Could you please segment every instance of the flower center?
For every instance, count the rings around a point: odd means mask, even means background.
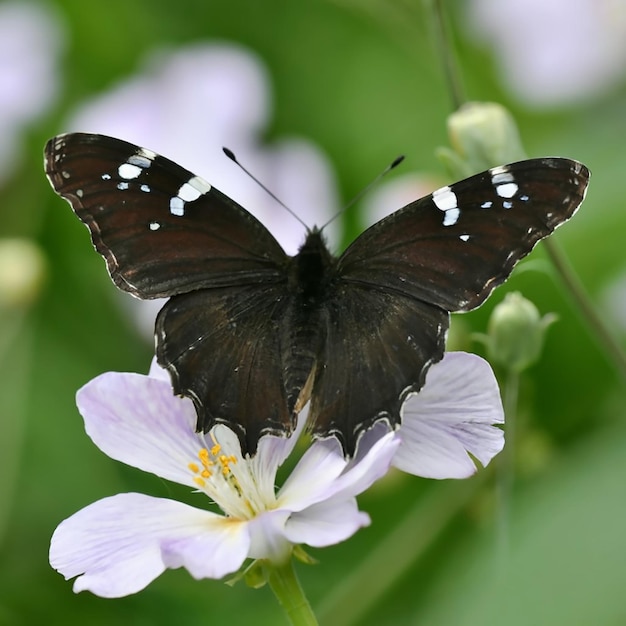
[[[218,442],[212,430],[209,434],[212,446],[200,448],[197,454],[197,460],[188,463],[188,469],[193,473],[193,480],[197,486],[220,506],[226,515],[240,519],[249,519],[267,507],[259,499],[259,495],[256,488],[256,481],[250,470],[249,464],[242,458],[234,454],[225,453],[223,446]]]

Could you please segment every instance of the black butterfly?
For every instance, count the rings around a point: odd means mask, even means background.
[[[244,452],[254,454],[261,434],[291,434],[297,414],[310,397],[310,428],[317,437],[337,436],[347,455],[353,455],[359,435],[380,419],[399,425],[401,405],[409,393],[421,389],[428,367],[442,358],[450,311],[467,311],[479,306],[535,244],[572,216],[583,200],[590,171],[578,162],[560,158],[533,159],[491,169],[444,188],[410,204],[367,229],[338,259],[330,254],[318,229],[310,230],[297,255],[288,257],[268,230],[245,209],[201,179],[170,160],[129,143],[101,135],[75,133],[52,138],[45,148],[45,171],[55,191],[68,201],[89,230],[95,247],[104,258],[115,285],[139,298],[170,297],[156,319],[156,351],[158,362],[170,372],[175,393],[192,398],[198,414],[197,428],[206,432],[216,423],[225,423],[237,432]]]

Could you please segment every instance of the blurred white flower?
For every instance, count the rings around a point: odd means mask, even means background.
[[[609,319],[616,329],[621,333],[626,333],[626,269],[614,277],[605,287],[601,295],[601,301],[604,309],[607,313]]]
[[[361,215],[361,224],[364,228],[372,225],[388,215],[425,196],[444,184],[441,180],[437,180],[434,175],[415,173],[408,173],[396,177],[379,185],[376,189],[368,193],[362,204]]]
[[[493,47],[495,60],[499,67],[502,80],[521,102],[537,106],[556,106],[588,98],[606,90],[626,77],[626,4],[621,0],[472,0],[468,6],[470,27],[483,42]]]
[[[62,34],[60,24],[51,10],[43,5],[25,2],[8,2],[0,4],[0,137],[0,182],[7,179],[20,157],[20,137],[23,127],[43,114],[51,105],[56,97],[60,80],[59,59],[62,48]]]

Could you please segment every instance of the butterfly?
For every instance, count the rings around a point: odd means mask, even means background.
[[[197,413],[197,430],[207,432],[219,422],[236,431],[244,452],[253,455],[262,434],[289,435],[294,429],[298,413],[310,399],[309,430],[317,438],[337,437],[347,457],[354,455],[359,436],[381,419],[397,428],[405,398],[423,386],[428,367],[443,357],[450,312],[467,311],[480,305],[536,243],[573,215],[584,198],[590,173],[582,163],[562,158],[537,158],[497,167],[442,188],[398,210],[367,229],[338,257],[331,254],[319,229],[309,229],[296,256],[288,256],[268,230],[245,209],[198,176],[150,150],[104,135],[75,133],[56,136],[45,146],[45,170],[53,189],[66,200],[89,229],[94,246],[104,258],[113,282],[121,289],[141,299],[169,297],[155,320],[156,361],[169,371],[175,393],[192,399]]]

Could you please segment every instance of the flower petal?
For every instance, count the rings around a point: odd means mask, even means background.
[[[292,514],[288,520],[285,529],[285,535],[288,540],[295,544],[303,543],[315,547],[322,547],[338,543],[348,538],[361,528],[370,524],[370,518],[366,513],[360,512],[355,498],[335,498],[312,506],[299,513]]]
[[[497,382],[489,364],[478,356],[459,352],[446,354],[443,360],[430,368],[424,386],[420,392],[409,396],[403,407],[402,425],[398,433],[403,442],[392,462],[396,467],[409,473],[428,478],[465,478],[476,472],[476,465],[468,453],[472,454],[485,466],[504,446],[504,434],[502,430],[492,425],[504,423],[504,415]]]
[[[53,534],[50,550],[50,564],[68,579],[78,576],[74,584],[74,592],[86,590],[103,597],[119,597],[139,592],[167,568],[185,567],[196,578],[218,578],[238,570],[248,554],[250,539],[246,523],[233,523],[230,519],[171,500],[155,498],[135,493],[127,493],[99,500],[78,512],[60,524]]]
[[[336,439],[331,438],[315,441],[306,451],[283,485],[277,497],[278,507],[293,511],[300,510],[327,498],[327,494],[338,477],[346,467],[347,462]]]
[[[278,505],[293,512],[300,511],[326,500],[340,496],[345,499],[362,493],[377,480],[386,474],[400,443],[395,433],[389,432],[383,436],[361,457],[350,462],[345,459],[338,441],[334,437],[315,442],[307,451],[284,485],[278,496]]]
[[[396,432],[388,432],[383,430],[384,434],[368,449],[364,455],[358,455],[348,466],[342,475],[335,481],[327,495],[329,497],[340,495],[345,498],[355,496],[366,490],[377,480],[381,478],[386,474],[400,447],[401,441]]]
[[[285,534],[285,525],[291,513],[285,510],[274,510],[264,512],[249,521],[248,525],[251,539],[251,543],[249,553],[249,557],[255,559],[266,559],[276,562],[284,561],[290,554],[292,546]]]
[[[77,405],[84,419],[86,431],[98,447],[110,457],[164,478],[195,487],[188,464],[197,460],[198,450],[205,445],[204,439],[195,433],[196,414],[191,401],[174,396],[170,382],[140,374],[108,372],[92,380],[77,392]]]

